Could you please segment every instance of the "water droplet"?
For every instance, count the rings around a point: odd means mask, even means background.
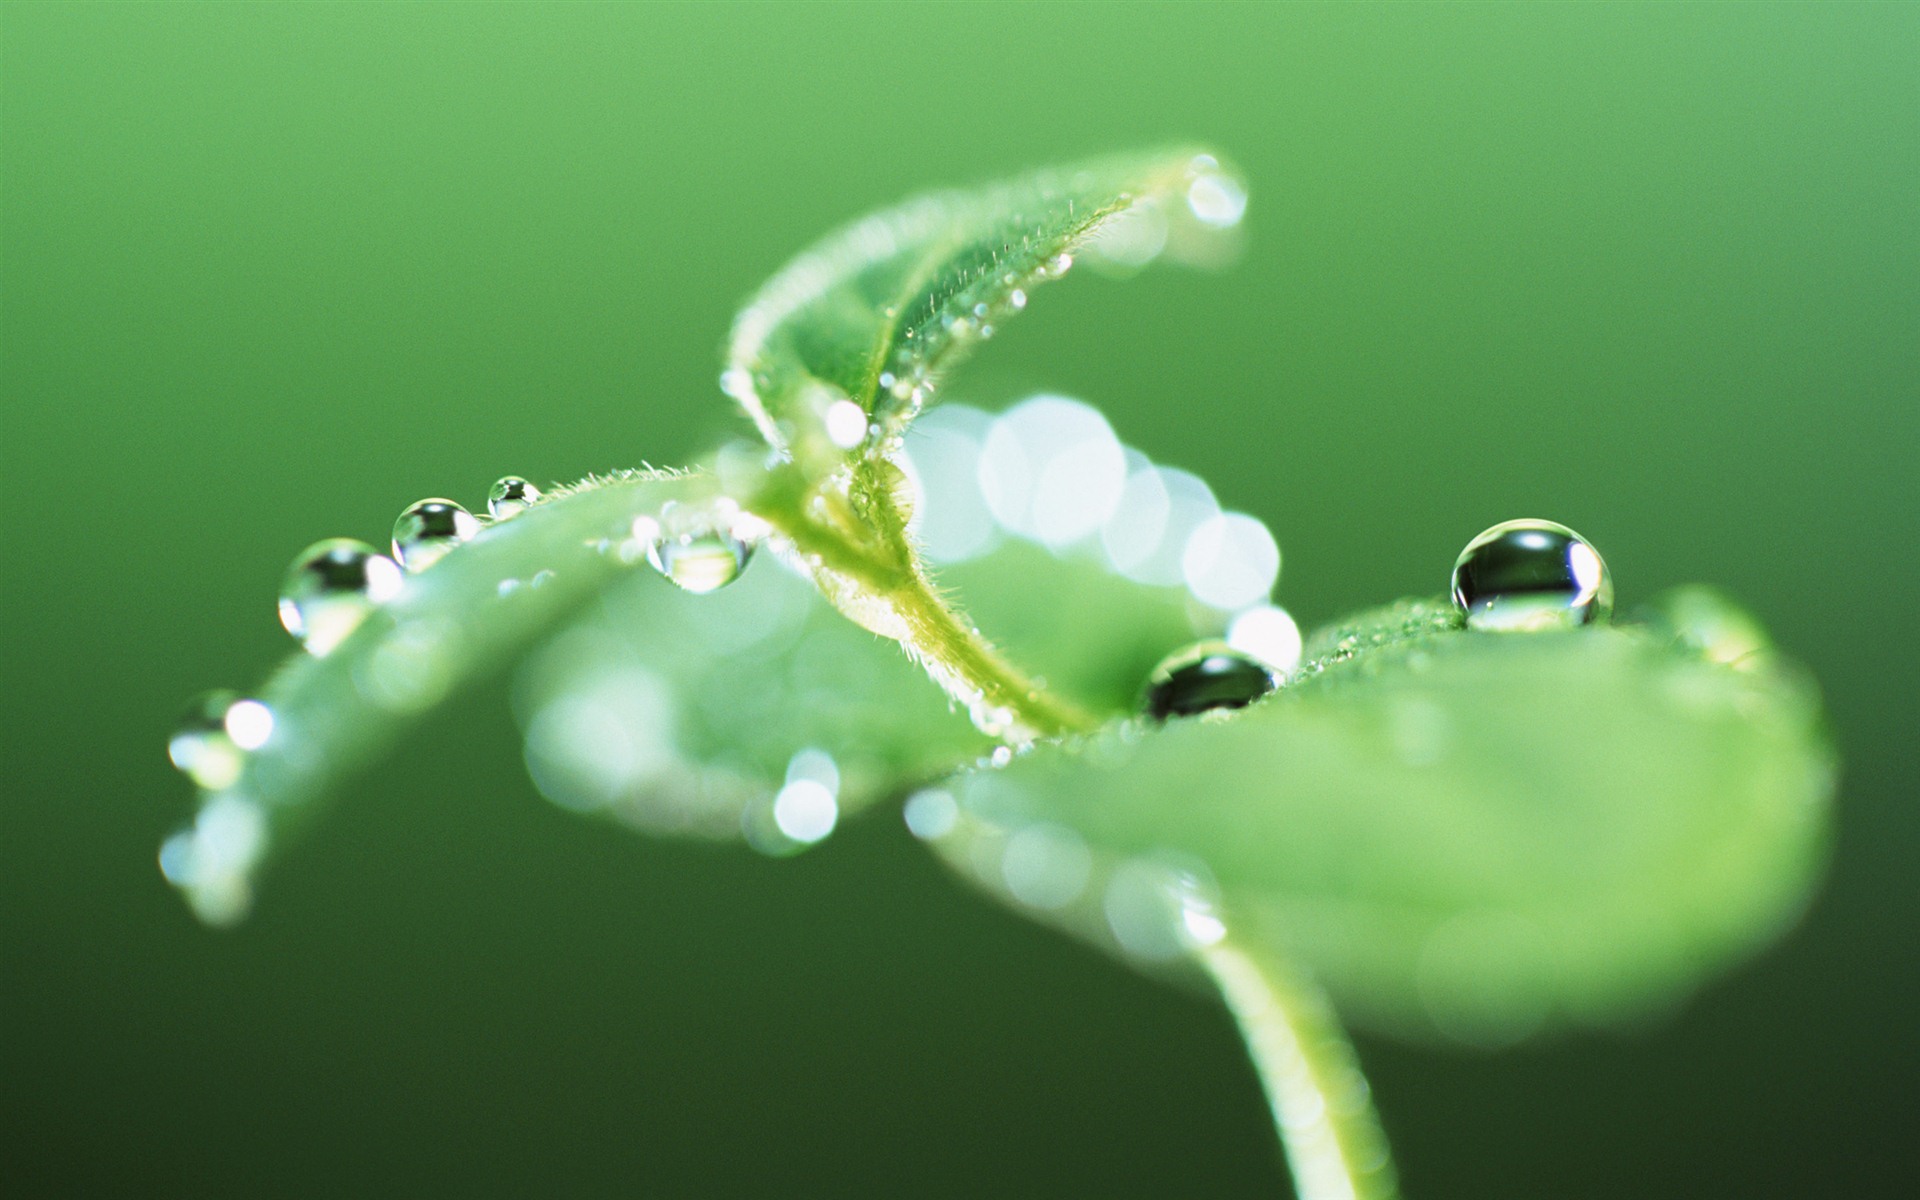
[[[1238,224],[1244,215],[1248,199],[1246,189],[1237,179],[1216,171],[1208,171],[1195,177],[1188,187],[1187,200],[1193,215],[1204,224],[1217,228],[1229,228]]]
[[[201,788],[216,791],[230,787],[239,779],[244,763],[244,753],[234,742],[226,728],[227,713],[241,699],[235,692],[221,690],[204,693],[191,703],[168,743],[168,754],[173,764]]]
[[[1019,902],[1038,909],[1051,910],[1063,908],[1081,895],[1091,876],[1092,856],[1084,840],[1071,830],[1058,825],[1040,824],[1023,828],[1009,838],[1001,859],[1000,870],[1004,887]]]
[[[266,815],[255,802],[237,795],[214,797],[198,813],[192,826],[165,841],[159,853],[160,870],[170,883],[183,890],[196,913],[211,925],[231,925],[246,915],[252,900],[250,874],[264,853],[267,839]]]
[[[460,504],[443,498],[430,498],[418,502],[406,509],[396,521],[393,533],[393,556],[410,571],[419,571],[437,561],[455,546],[475,536],[479,529],[478,521]]]
[[[1188,716],[1215,710],[1243,707],[1273,690],[1279,684],[1269,665],[1220,641],[1204,641],[1170,655],[1149,676],[1144,705],[1147,715],[1161,722],[1173,716]]]
[[[814,779],[803,778],[784,784],[773,801],[772,817],[781,834],[798,843],[809,845],[823,840],[833,831],[838,819],[837,800],[832,791]]]
[[[522,477],[510,475],[497,480],[489,490],[487,502],[489,514],[497,520],[502,520],[515,515],[541,500],[544,494],[541,489]]]
[[[260,749],[271,737],[275,724],[274,712],[263,702],[253,699],[241,699],[232,704],[226,711],[223,723],[229,737],[243,752]]]
[[[1228,644],[1263,661],[1278,674],[1284,676],[1293,672],[1298,666],[1303,652],[1303,638],[1297,624],[1286,610],[1272,605],[1260,605],[1237,614],[1229,626],[1226,637]]]
[[[1496,524],[1472,540],[1458,558],[1452,573],[1452,597],[1473,630],[1526,631],[1569,628],[1605,620],[1612,611],[1613,589],[1610,575],[1594,547],[1571,529],[1547,520],[1525,519]]]
[[[860,405],[851,400],[841,399],[829,404],[824,415],[824,423],[828,439],[841,449],[854,449],[868,436],[868,417]]]
[[[690,510],[670,503],[660,512],[660,532],[648,548],[647,559],[657,571],[679,587],[698,595],[712,592],[740,577],[753,551],[752,543],[734,533],[733,513],[717,507],[710,511]]]
[[[1275,584],[1280,570],[1280,550],[1270,531],[1259,519],[1244,514],[1228,512],[1206,518],[1193,529],[1182,549],[1181,570],[1189,591],[1199,600],[1214,607],[1230,611],[1264,601]]]
[[[933,788],[915,792],[905,803],[903,813],[905,822],[912,834],[922,840],[937,840],[946,836],[955,828],[959,816],[957,803],[951,793],[943,789]]]
[[[1701,585],[1689,585],[1671,592],[1656,602],[1655,614],[1659,624],[1670,630],[1677,642],[1691,648],[1711,661],[1741,669],[1750,669],[1766,661],[1771,644],[1764,630],[1755,619],[1718,591]]]
[[[397,563],[360,540],[334,537],[313,544],[294,560],[283,580],[279,598],[279,616],[284,627],[312,654],[323,657],[351,634],[374,608],[397,595],[405,580]]]

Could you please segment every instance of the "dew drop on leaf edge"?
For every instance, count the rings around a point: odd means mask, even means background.
[[[192,700],[168,741],[168,755],[173,764],[199,787],[213,792],[233,786],[241,776],[247,753],[262,746],[271,735],[274,723],[273,712],[262,702],[244,697],[233,691],[221,689],[204,693]]]
[[[520,476],[508,475],[497,480],[489,489],[487,501],[488,514],[497,520],[503,520],[515,515],[541,500],[544,494],[538,486]]]
[[[1612,614],[1613,579],[1593,545],[1570,528],[1550,521],[1529,518],[1504,522],[1491,527],[1471,540],[1456,561],[1450,582],[1453,602],[1465,615],[1469,629],[1500,632],[1522,632],[1571,628],[1604,621]]]
[[[457,545],[472,538],[479,532],[479,523],[465,507],[454,501],[442,498],[428,498],[409,506],[396,521],[393,533],[393,555],[408,571],[417,571],[431,565]]]
[[[1147,716],[1157,721],[1246,706],[1275,689],[1279,682],[1273,670],[1264,662],[1221,641],[1210,640],[1194,644],[1167,657],[1150,674],[1142,704]]]
[[[226,732],[224,721],[227,711],[240,697],[230,690],[214,690],[196,697],[182,716],[168,742],[168,755],[173,764],[200,787],[215,790],[229,786],[238,779],[243,756]]]
[[[345,538],[329,538],[311,545],[292,562],[281,584],[278,606],[281,623],[309,652],[322,657],[348,637],[375,608],[396,596],[405,581],[400,565],[362,541]]]

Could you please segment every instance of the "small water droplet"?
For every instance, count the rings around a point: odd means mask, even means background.
[[[201,788],[216,791],[231,787],[240,777],[244,763],[244,753],[234,742],[226,728],[227,713],[241,698],[231,690],[209,691],[193,700],[168,742],[168,755],[173,764]]]
[[[522,477],[510,475],[497,480],[489,490],[487,502],[489,514],[498,521],[515,515],[541,500],[543,496],[542,489]]]
[[[869,430],[869,422],[866,412],[852,400],[842,399],[834,402],[827,407],[824,417],[824,424],[829,440],[842,449],[853,449],[867,438]]]
[[[396,521],[393,533],[393,556],[410,571],[422,570],[436,562],[454,547],[478,534],[479,524],[472,514],[457,502],[441,498],[431,498],[417,502],[406,509]]]
[[[223,724],[230,739],[243,751],[252,751],[260,748],[270,739],[276,723],[273,711],[264,702],[254,699],[241,699],[232,704],[225,713]]]
[[[1175,653],[1158,665],[1149,677],[1143,705],[1149,717],[1162,722],[1173,716],[1188,716],[1216,710],[1241,708],[1273,690],[1279,684],[1271,668],[1261,660],[1219,641],[1203,641]]]
[[[833,830],[838,820],[838,805],[834,793],[817,780],[802,778],[786,783],[775,796],[772,807],[772,815],[775,825],[784,836],[803,845],[810,845],[826,838]]]
[[[1041,824],[1026,827],[1010,835],[1001,859],[1000,872],[1005,890],[1016,900],[1031,907],[1055,911],[1073,902],[1085,889],[1092,872],[1092,855],[1084,840],[1071,830],[1057,825]]]
[[[282,625],[312,654],[323,657],[352,633],[375,608],[397,595],[405,580],[399,565],[364,542],[345,538],[330,538],[313,544],[294,560],[284,578],[279,594],[279,614]]]
[[[1248,200],[1246,189],[1237,179],[1217,171],[1205,171],[1193,179],[1188,188],[1187,199],[1189,207],[1195,217],[1204,224],[1217,228],[1230,228],[1238,224],[1244,215]]]
[[[1496,524],[1472,540],[1459,556],[1452,573],[1452,598],[1472,629],[1490,631],[1527,631],[1570,628],[1606,620],[1611,613],[1613,597],[1612,577],[1594,547],[1573,530],[1548,520],[1524,519]]]
[[[1277,674],[1285,677],[1298,667],[1303,652],[1303,639],[1297,623],[1286,610],[1272,605],[1262,605],[1240,612],[1230,624],[1226,636],[1228,644],[1263,661]]]
[[[659,573],[678,586],[697,595],[713,592],[739,578],[751,557],[754,545],[734,532],[733,514],[717,508],[710,512],[691,511],[670,503],[660,513],[661,532],[648,548],[647,559]]]
[[[944,789],[933,788],[919,791],[908,798],[903,809],[904,820],[913,835],[922,840],[938,840],[953,831],[958,821],[958,806],[952,794]]]

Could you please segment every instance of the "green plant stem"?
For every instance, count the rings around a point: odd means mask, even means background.
[[[880,512],[856,525],[863,537],[850,539],[845,520],[838,527],[806,511],[809,506],[763,497],[753,510],[790,541],[800,556],[852,584],[858,596],[835,595],[832,587],[821,588],[843,612],[856,602],[864,611],[848,613],[863,624],[896,639],[947,693],[966,707],[983,730],[1006,741],[1018,743],[1093,730],[1097,722],[1069,702],[1053,694],[1006,659],[939,594],[926,575],[904,534],[905,518],[882,493],[868,498]],[[867,607],[881,606],[893,619],[876,626]]]
[[[1242,952],[1228,939],[1199,950],[1199,960],[1214,980],[1235,1017],[1266,1092],[1300,1200],[1392,1200],[1400,1195],[1387,1144],[1354,1052],[1324,995],[1303,974]]]

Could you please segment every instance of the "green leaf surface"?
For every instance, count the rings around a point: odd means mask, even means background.
[[[790,778],[826,776],[837,819],[977,760],[994,746],[896,646],[842,618],[802,575],[765,548],[737,581],[707,595],[682,591],[648,567],[633,524],[668,505],[710,501],[713,482],[704,476],[647,473],[569,488],[517,516],[494,524],[419,574],[325,658],[296,653],[257,696],[273,714],[274,730],[230,785],[205,793],[196,825],[169,845],[167,868],[205,918],[223,924],[248,910],[256,869],[353,774],[381,758],[425,712],[537,645],[516,678],[515,698],[534,782],[563,807],[607,815],[647,832],[713,838],[747,837],[759,849],[781,854],[804,844],[784,832],[772,806]],[[1135,584],[1096,565],[1013,540],[953,570],[981,600],[978,610],[1047,671],[1055,687],[1103,715],[1127,710],[1145,666],[1194,632],[1184,590]],[[1027,604],[1036,587],[1058,603]]]
[[[397,741],[419,718],[459,688],[495,671],[644,558],[630,542],[633,518],[707,495],[712,484],[696,475],[645,471],[586,483],[488,528],[423,571],[409,576],[398,596],[370,613],[354,632],[323,658],[296,652],[256,695],[272,714],[272,730],[264,744],[246,754],[232,783],[202,794],[196,823],[163,848],[162,867],[203,917],[216,924],[242,917],[251,904],[253,871],[271,847],[319,810],[325,797]]]
[[[567,807],[604,813],[647,832],[747,838],[766,851],[787,849],[766,809],[795,771],[817,770],[824,755],[843,817],[987,755],[995,746],[895,646],[839,616],[806,580],[779,561],[767,561],[716,593],[694,596],[646,574],[616,584],[522,668],[515,697],[534,777],[549,797]],[[1103,715],[1131,710],[1139,679],[1160,654],[1193,636],[1183,591],[1134,584],[1085,560],[1062,559],[1028,544],[1009,542],[965,565],[965,577],[1018,646],[1046,646],[1051,684]],[[1056,607],[1019,603],[1035,585],[1064,601]],[[1118,644],[1118,655],[1084,632],[1089,620]]]
[[[1077,253],[1129,270],[1160,256],[1202,264],[1229,257],[1245,202],[1245,189],[1217,157],[1192,147],[1099,159],[973,190],[934,192],[862,219],[825,238],[771,279],[740,314],[730,338],[723,386],[746,410],[770,444],[804,461],[835,462],[854,442],[828,434],[827,413],[836,402],[850,402],[894,431],[925,404],[943,372],[1023,308],[1034,288],[1065,273]]]
[[[1311,641],[1320,654],[1284,690],[1247,709],[1148,727],[1135,723],[1088,740],[1033,748],[1002,770],[975,771],[953,789],[964,817],[941,848],[1002,895],[1026,891],[1030,908],[1105,939],[1143,941],[1129,911],[1153,909],[1152,899],[1115,900],[1115,880],[1144,896],[1158,879],[1167,948],[1224,931],[1242,951],[1299,962],[1318,975],[1350,1018],[1405,1034],[1496,1045],[1553,1024],[1615,1022],[1655,1008],[1762,941],[1798,912],[1824,854],[1832,765],[1812,690],[1795,670],[1751,642],[1756,626],[1736,610],[1689,590],[1650,625],[1508,636],[1459,631],[1443,606],[1411,602],[1359,618]],[[1092,880],[1070,903],[1046,891],[1047,838],[1055,861]],[[1024,837],[1030,863],[1015,870],[1008,857]],[[1073,862],[1077,842],[1096,864],[1091,872]]]

